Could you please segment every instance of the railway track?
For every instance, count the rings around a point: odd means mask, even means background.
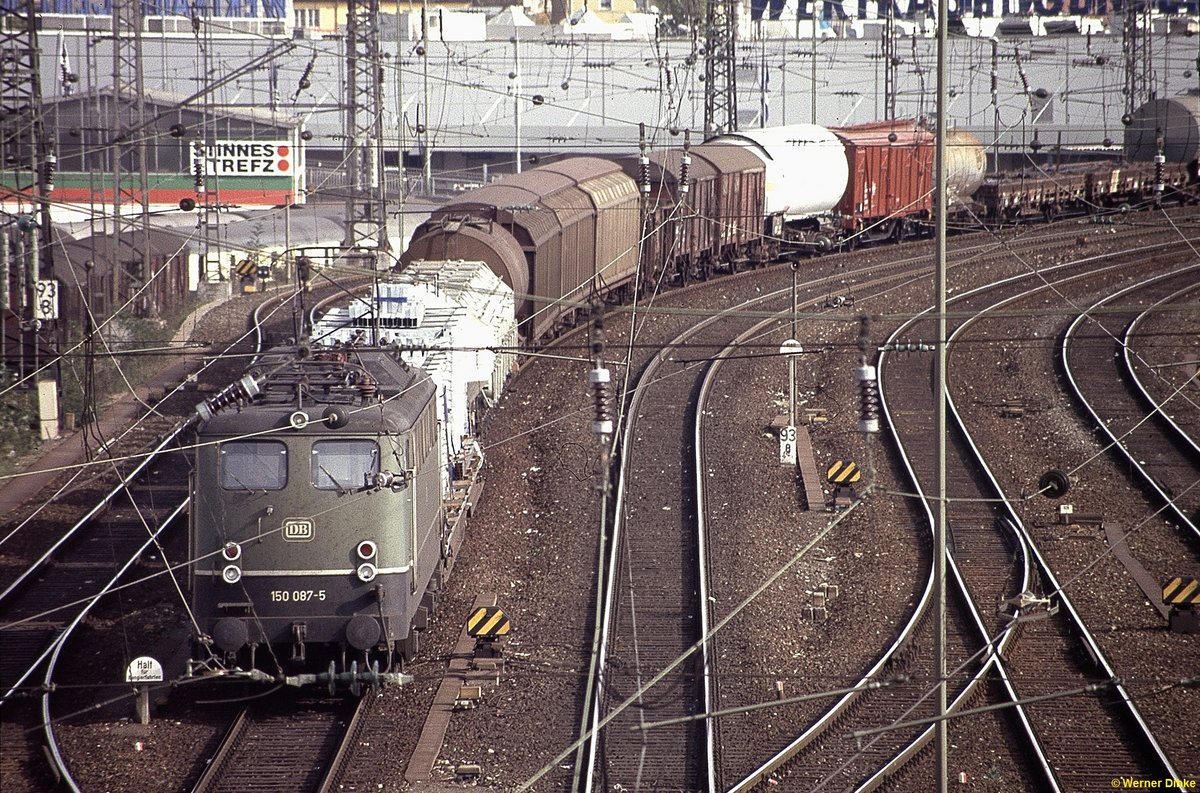
[[[712,788],[713,741],[705,719],[642,730],[648,722],[684,719],[705,711],[712,703],[705,677],[710,664],[702,644],[694,655],[689,652],[706,632],[704,539],[699,535],[698,496],[692,494],[700,464],[697,460],[695,400],[689,396],[702,386],[705,366],[673,360],[671,351],[681,347],[722,349],[729,337],[790,305],[788,291],[780,289],[703,320],[679,334],[639,372],[636,386],[625,386],[633,394],[624,431],[611,549],[604,578],[607,582],[602,635],[597,639],[601,670],[596,683],[596,705],[587,730],[594,733],[603,724],[603,737],[586,745],[579,766],[586,776],[585,785],[662,786],[687,790]],[[804,303],[824,301],[827,282],[804,286]],[[890,273],[878,280],[891,284],[909,276],[894,264],[880,269]],[[678,457],[663,458],[667,449],[678,449]]]
[[[1177,773],[1129,694],[1118,681],[1117,674],[1043,555],[1018,512],[1025,512],[1009,495],[1004,502],[1009,516],[1004,522],[1019,532],[1033,552],[1037,565],[1038,594],[1052,594],[1057,612],[1042,620],[1036,610],[1028,615],[1037,619],[1031,623],[1018,619],[1019,642],[1004,657],[1022,698],[1028,700],[1046,699],[1026,708],[1040,747],[1055,773],[1046,781],[1056,789],[1081,790],[1105,784],[1121,774],[1140,773],[1160,779]],[[1026,305],[1044,304],[1036,289],[1029,294],[1001,302],[955,332],[954,337],[966,336],[969,324],[980,324],[987,313],[999,308],[1020,313]],[[1121,264],[1080,278],[1060,280],[1046,290],[1075,293],[1088,278],[1097,278],[1104,289],[1105,272],[1120,273]],[[1097,694],[1058,698],[1054,694],[1094,686]],[[1004,489],[989,472],[997,495],[1004,497]],[[1106,747],[1100,754],[1080,748],[1086,745]],[[960,431],[965,431],[957,408],[954,417]],[[977,393],[972,396],[976,403],[990,395]],[[1108,725],[1108,730],[1095,731],[1097,723]],[[1166,254],[1159,259],[1179,258],[1179,254]]]
[[[670,768],[682,758],[706,757],[711,739],[693,724],[680,724],[670,727],[636,733],[628,728],[637,724],[622,725],[619,717],[606,730],[606,739],[597,745],[606,758],[614,747],[625,745],[612,756],[622,758],[623,765],[615,764],[599,771],[598,775],[608,783],[620,778],[614,774],[616,768],[629,775],[616,784],[639,784],[648,781],[638,775],[651,767],[655,769]],[[663,580],[682,581],[682,586],[664,593],[661,588],[649,589],[634,582],[639,601],[649,591],[655,603],[685,603],[696,598],[703,588],[701,573],[685,572],[680,560],[685,560],[688,567],[697,562],[697,551],[671,551],[665,554],[661,549],[644,547],[636,551],[640,556],[657,560],[669,558],[676,562],[669,568],[647,566],[640,571],[658,588]],[[680,616],[677,612],[671,619],[675,638],[667,645],[668,649],[657,663],[649,663],[639,648],[622,659],[623,663],[618,667],[630,682],[625,693],[637,691],[640,684],[649,680],[656,670],[665,669],[669,663],[680,657],[701,633],[697,617]],[[685,527],[688,514],[696,508],[685,500],[677,507],[660,497],[640,492],[632,496],[626,493],[618,507],[619,515],[627,507],[621,506],[631,500],[640,505],[633,508],[640,512],[643,520],[656,526],[655,535],[686,538],[691,532]],[[681,417],[688,409],[677,394],[643,402],[639,401],[631,406],[631,415],[644,419],[669,414],[673,417],[664,424],[677,429],[656,431],[653,435],[627,428],[626,447],[649,449],[662,443],[657,439],[681,435]],[[706,662],[702,659],[684,662],[685,671],[673,673],[676,693],[691,692],[674,698],[678,712],[669,714],[664,710],[641,709],[639,716],[641,723],[659,718],[682,718],[703,709],[704,691],[695,682],[695,678],[706,666]],[[678,462],[670,461],[664,464],[644,463],[645,470],[639,469],[636,462],[629,470],[635,472],[633,479],[658,478],[664,492],[680,492],[677,471],[685,471],[690,467],[685,449]],[[657,740],[647,735],[656,731],[665,745],[674,745],[673,760],[663,761],[654,760],[653,741]],[[1014,578],[1006,549],[992,551],[998,559],[996,578],[1006,580]],[[966,261],[984,251],[995,251],[995,245],[985,244],[960,253]],[[626,602],[625,633],[632,634],[634,630],[634,610]],[[698,770],[699,778],[685,778],[667,784],[692,785],[702,781],[707,772]],[[655,370],[653,375],[642,374],[643,379],[654,381],[663,380],[663,371]],[[678,368],[669,374],[669,379],[691,377]],[[619,580],[628,575],[627,568],[612,577]],[[695,388],[694,384],[676,389],[687,393]],[[676,731],[675,739],[667,740],[664,736],[672,730]],[[593,719],[593,725],[606,721],[604,715]],[[683,342],[681,337],[670,343],[674,346]],[[1017,574],[1015,579],[1021,584],[1026,580]],[[695,346],[696,340],[690,336],[687,343]],[[627,556],[630,552],[627,546],[620,551]],[[617,541],[629,545],[627,537]],[[679,631],[680,623],[688,629]],[[634,737],[621,736],[622,731]],[[609,688],[610,695],[618,688]],[[654,700],[651,705],[658,706],[658,700]],[[594,767],[585,762],[584,767]],[[622,700],[614,698],[614,704]]]
[[[244,709],[234,721],[192,793],[240,793],[251,790],[267,793],[326,793],[337,790],[336,782],[363,720],[368,717],[376,697],[368,694],[356,699],[322,699],[282,697]]]
[[[177,518],[186,502],[187,462],[177,450],[186,429],[185,422],[161,417],[141,427],[142,440],[166,433],[161,442],[147,449],[134,439],[118,447],[118,454],[130,453],[134,459],[112,464],[119,481],[115,486],[92,495],[96,503],[64,531],[56,532],[53,544],[9,581],[0,596],[0,703],[5,702],[29,682],[59,645],[67,628],[80,622],[104,593],[112,589],[130,562],[152,545],[146,539],[155,539],[161,530]],[[40,528],[40,522],[27,525],[23,530],[31,532]]]
[[[1195,521],[1200,512],[1200,448],[1184,428],[1169,418],[1166,399],[1161,403],[1151,396],[1137,374],[1139,369],[1146,375],[1151,371],[1140,357],[1136,330],[1150,312],[1184,294],[1194,293],[1198,267],[1189,267],[1137,284],[1093,304],[1070,325],[1061,348],[1063,367],[1075,396],[1116,453],[1193,541],[1200,541],[1200,529]],[[1158,589],[1152,578],[1148,583],[1151,589]]]
[[[1026,591],[1033,579],[1026,552],[1027,540],[1003,529],[995,531],[1003,514],[981,499],[996,499],[996,491],[980,473],[973,483],[952,477],[951,494],[965,500],[966,509],[959,509],[953,522],[952,575],[958,576],[961,602],[982,604],[972,607],[970,617],[960,617],[961,622],[975,622],[976,640],[980,647],[998,633],[998,625],[1002,618],[994,607],[1017,592]],[[884,777],[902,767],[928,739],[928,731],[921,739],[915,740],[889,761],[876,760],[884,772],[866,777],[862,787],[869,789],[881,783]],[[800,773],[819,789],[834,782],[843,767],[823,778],[813,778],[813,763],[821,763],[820,753],[805,753],[804,769]],[[780,762],[767,764],[734,790],[750,786],[766,778],[781,766]],[[1030,742],[1034,748],[1032,764],[1041,770],[1030,770],[1030,774],[1052,777],[1047,761],[1039,753],[1037,742]],[[907,418],[917,437],[928,437],[932,424],[926,407],[924,426],[915,414]],[[923,405],[932,404],[927,375],[900,379],[907,384],[924,382]],[[961,434],[955,445],[967,460],[971,451]],[[807,745],[812,739],[811,730],[798,738],[794,750]],[[1017,698],[1010,681],[1004,677],[1003,684],[1009,700]],[[1018,709],[1013,720],[1023,722],[1025,732],[1029,731],[1027,716]],[[919,710],[907,709],[900,718],[911,721]],[[954,703],[951,710],[963,707],[975,693]],[[903,687],[889,688],[884,694],[901,696]],[[911,652],[908,657],[919,669],[921,660],[919,651],[914,659]],[[834,718],[841,718],[841,710],[835,706],[830,712]],[[985,676],[977,675],[975,687],[982,688]],[[1003,641],[998,649],[1003,652],[1009,638],[1000,632]],[[888,724],[890,719],[875,714],[878,723]],[[958,649],[958,658],[966,656],[965,647]],[[843,719],[839,724],[839,731],[848,725]],[[921,632],[914,630],[911,637],[918,637]],[[919,649],[923,644],[919,639],[914,642]],[[993,666],[993,659],[989,658],[987,666]]]
[[[1002,652],[1013,691],[1022,701],[1093,686],[1101,693],[1041,702],[1021,709],[1031,747],[1038,757],[1040,770],[1048,773],[1041,783],[1053,789],[1090,789],[1134,768],[1146,773],[1164,775],[1174,772],[1128,695],[1115,682],[1117,676],[1094,641],[1086,641],[1082,650],[1074,637],[1089,636],[1087,628],[1064,594],[1055,615],[1040,614],[1039,607],[1057,608],[1035,602],[1037,597],[1058,590],[1053,574],[1007,500],[994,502],[1002,511],[995,514],[991,525],[1006,525],[1018,531],[1036,560],[1035,589],[1022,615],[1013,606],[1020,604],[1010,600],[1009,615],[1015,618],[1020,638]],[[1136,271],[1133,265],[1106,266],[1079,276],[1070,273],[1078,267],[1065,267],[1050,275],[1055,293],[1078,288],[1075,283],[1104,279],[1106,272],[1120,273],[1122,269]],[[973,569],[958,558],[956,524],[964,522],[964,507],[970,512],[972,502],[955,489],[956,476],[951,476],[949,513],[951,552],[962,568]],[[1021,302],[1041,304],[1040,294],[1052,287],[1040,287],[1000,300],[993,289],[980,293],[988,304],[978,317],[1001,308],[1014,309]],[[948,464],[955,472],[965,466],[984,467],[990,486],[975,497],[1004,499],[1003,489],[992,477],[978,451],[969,458],[961,455]],[[924,463],[921,479],[933,474],[929,456],[917,454],[910,448],[908,456]],[[951,337],[953,345],[971,324],[979,321],[977,317],[955,329]],[[1098,757],[1079,748],[1088,743],[1105,747]],[[907,437],[922,437],[925,428],[915,428]],[[976,389],[975,400],[994,396]],[[961,438],[964,431],[956,413],[955,420]],[[1087,726],[1097,724],[1109,725],[1107,730]],[[956,301],[955,313],[962,311],[961,302]]]
[[[80,790],[69,769],[71,759],[59,744],[53,692],[58,686],[61,661],[78,628],[101,609],[110,610],[116,599],[132,596],[140,609],[152,609],[156,599],[181,590],[179,582],[157,594],[146,594],[160,577],[186,564],[183,535],[167,533],[183,521],[189,498],[190,463],[184,449],[191,429],[190,403],[181,383],[173,389],[168,385],[164,399],[105,445],[84,476],[78,476],[9,532],[6,539],[30,537],[50,540],[21,568],[12,570],[0,595],[0,704],[35,687],[42,692],[41,717],[45,746],[55,773],[71,789]],[[78,696],[66,694],[67,704],[57,707],[69,711],[81,707]],[[262,326],[256,319],[251,343],[257,347],[263,337]],[[283,304],[284,294],[258,306]]]

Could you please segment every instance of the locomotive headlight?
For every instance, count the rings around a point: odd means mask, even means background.
[[[377,569],[375,565],[369,562],[364,562],[358,566],[356,573],[358,578],[365,583],[371,582],[377,576]]]
[[[238,582],[242,576],[242,569],[236,565],[231,564],[223,568],[222,575],[222,579],[229,584],[234,584]]]
[[[360,542],[357,546],[356,551],[358,556],[361,560],[368,561],[374,559],[377,554],[377,546],[373,541],[368,540]]]
[[[242,554],[241,546],[238,543],[232,542],[226,542],[222,549],[222,556],[228,561],[233,562],[238,560]]]

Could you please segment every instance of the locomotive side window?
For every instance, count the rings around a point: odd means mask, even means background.
[[[380,471],[380,454],[377,442],[366,440],[327,440],[313,442],[311,454],[311,484],[318,489],[346,491],[361,488],[368,485]]]
[[[287,483],[287,450],[283,442],[254,440],[223,443],[220,447],[221,484],[224,489],[250,491],[283,489]]]

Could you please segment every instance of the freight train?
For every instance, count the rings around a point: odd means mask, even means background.
[[[440,208],[417,229],[390,285],[317,323],[308,342],[272,351],[257,360],[241,381],[201,405],[191,526],[191,608],[198,627],[192,669],[198,673],[261,669],[272,679],[300,680],[290,671],[330,668],[325,680],[369,669],[372,681],[412,656],[462,539],[462,518],[479,497],[482,456],[474,436],[481,412],[499,397],[515,364],[512,352],[554,333],[597,300],[625,301],[635,292],[798,255],[924,234],[933,211],[934,143],[931,133],[910,122],[831,129],[808,125],[724,135],[700,145],[619,158],[576,157],[550,163],[465,194]],[[1196,163],[1096,164],[1036,173],[987,176],[983,149],[972,137],[956,133],[949,138],[948,196],[956,221],[997,224],[1073,211],[1100,211],[1142,201],[1193,198]]]
[[[832,129],[806,124],[721,135],[704,143],[617,158],[575,157],[537,167],[469,192],[437,209],[416,231],[398,266],[401,270],[415,261],[464,259],[485,261],[517,295],[523,335],[535,342],[574,322],[596,297],[623,302],[631,291],[678,283],[797,256],[928,234],[933,211],[935,135],[912,121],[876,123]],[[987,175],[985,149],[968,133],[954,131],[947,136],[948,223],[975,228],[1078,212],[1101,212],[1151,199],[1193,199],[1197,162],[1092,163],[998,175]]]

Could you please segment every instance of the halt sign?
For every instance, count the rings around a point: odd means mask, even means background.
[[[164,678],[163,669],[161,665],[154,657],[144,656],[133,659],[129,664],[126,674],[126,683],[149,683],[162,682]]]

